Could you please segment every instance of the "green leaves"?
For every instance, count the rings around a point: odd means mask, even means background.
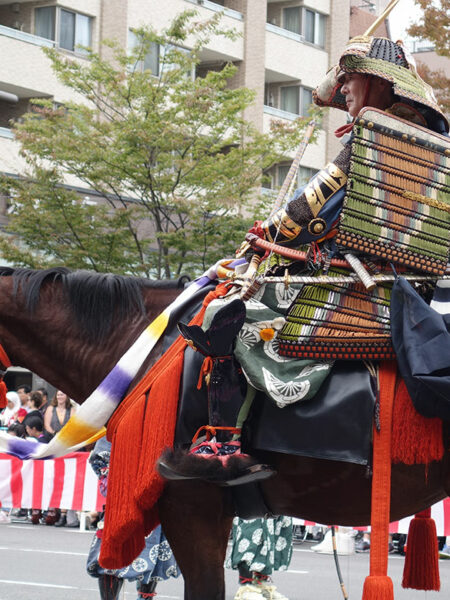
[[[252,90],[230,87],[230,79],[236,74],[236,66],[228,63],[217,70],[202,70],[203,76],[194,78],[204,46],[212,36],[223,35],[233,37],[235,33],[221,30],[219,15],[206,22],[196,22],[193,11],[180,14],[163,33],[141,28],[133,31],[133,48],[129,51],[110,41],[101,55],[88,51],[88,61],[68,58],[52,49],[45,50],[59,79],[76,93],[73,102],[61,107],[47,100],[35,100],[33,110],[14,128],[28,167],[21,179],[4,179],[1,185],[9,195],[12,212],[7,237],[0,240],[3,255],[16,264],[27,266],[63,264],[72,267],[156,277],[172,277],[184,271],[194,276],[221,257],[232,256],[254,219],[253,214],[263,171],[278,162],[297,146],[307,121],[300,119],[288,127],[279,122],[270,135],[264,135],[243,119],[243,110],[253,102],[255,94]],[[67,185],[87,190],[80,193]]]

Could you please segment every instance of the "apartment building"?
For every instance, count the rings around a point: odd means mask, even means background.
[[[62,105],[74,94],[58,82],[41,48],[51,46],[81,61],[87,60],[77,48],[78,44],[90,46],[101,52],[107,52],[100,43],[104,39],[117,39],[124,47],[132,43],[131,29],[148,23],[162,29],[177,14],[187,9],[197,9],[200,18],[209,18],[213,12],[223,11],[223,24],[237,31],[241,35],[234,41],[222,38],[213,39],[203,54],[200,70],[217,68],[231,60],[239,69],[230,85],[251,87],[258,92],[254,103],[245,114],[261,131],[268,131],[272,119],[292,120],[307,113],[313,89],[336,59],[349,36],[350,0],[163,0],[20,0],[15,2],[0,0],[0,54],[3,59],[0,71],[0,170],[9,173],[21,172],[23,166],[9,123],[28,110],[30,98],[38,97],[51,98]],[[330,132],[345,122],[345,114],[329,115],[317,144],[308,147],[303,160],[300,179],[307,178],[335,155],[340,148]],[[286,162],[271,172],[271,185],[275,187],[281,184],[290,163]]]

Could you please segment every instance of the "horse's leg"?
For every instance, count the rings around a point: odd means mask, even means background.
[[[185,600],[225,600],[224,563],[226,549],[232,522],[230,492],[213,485],[197,481],[195,482],[168,482],[158,505],[162,528],[171,546],[185,581]]]

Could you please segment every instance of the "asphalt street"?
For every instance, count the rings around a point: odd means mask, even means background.
[[[85,568],[86,560],[93,533],[75,530],[18,523],[0,524],[0,600],[99,600],[96,580],[88,576]],[[343,598],[338,582],[333,557],[312,552],[310,542],[295,543],[293,557],[289,571],[275,573],[273,577],[275,586],[290,600],[339,600]],[[440,560],[441,578],[441,594],[404,590],[400,587],[404,558],[396,554],[389,556],[389,573],[393,580],[396,600],[428,600],[432,598],[448,598],[450,594],[450,561]],[[361,600],[363,581],[369,570],[369,554],[355,554],[340,557],[341,568],[350,600]],[[157,590],[159,599],[183,600],[183,579],[179,578],[160,583]],[[226,573],[227,594],[225,600],[232,600],[237,590],[237,573],[227,568]],[[122,597],[131,600],[136,599],[135,584],[127,582]]]

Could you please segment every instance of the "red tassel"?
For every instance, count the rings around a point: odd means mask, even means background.
[[[417,464],[428,464],[432,462],[441,460],[444,454],[444,449],[442,427],[442,420],[438,418],[425,418],[416,411],[403,380],[400,380],[397,388],[394,405],[392,435],[392,463]]]
[[[1,381],[0,382],[0,409],[4,409],[7,405],[7,399],[6,394],[8,390],[7,389],[6,385],[3,380]]]
[[[362,600],[393,600],[394,598],[393,583],[389,576],[375,575],[368,575],[365,580],[364,583]]]
[[[134,487],[130,482],[136,482],[142,441],[142,425],[144,417],[145,396],[140,396],[123,416],[119,426],[113,435],[108,480],[104,525],[99,561],[102,567],[111,569],[124,567],[130,564],[142,550],[145,546],[145,542],[143,529],[144,517],[134,498]]]
[[[402,587],[419,590],[428,590],[439,591],[440,587],[439,566],[439,559],[437,535],[435,523],[431,517],[431,509],[429,508],[417,514],[410,524],[407,541],[407,548],[405,560]]]
[[[388,533],[390,509],[391,457],[392,407],[393,409],[396,378],[396,364],[392,361],[385,361],[380,364],[379,373],[380,419],[380,428],[379,432],[374,426],[373,437],[373,471],[371,501],[371,535],[370,574],[365,581],[363,591],[363,600],[394,600],[392,580],[387,576],[388,558]]]
[[[141,451],[136,481],[134,487],[134,496],[137,503],[143,510],[150,510],[157,502],[164,488],[164,481],[156,470],[156,460],[164,448],[172,446],[174,438],[178,403],[180,383],[183,369],[184,354],[183,349],[174,355],[171,361],[165,368],[161,368],[158,378],[154,383],[150,392],[148,404],[143,425],[143,433]]]

